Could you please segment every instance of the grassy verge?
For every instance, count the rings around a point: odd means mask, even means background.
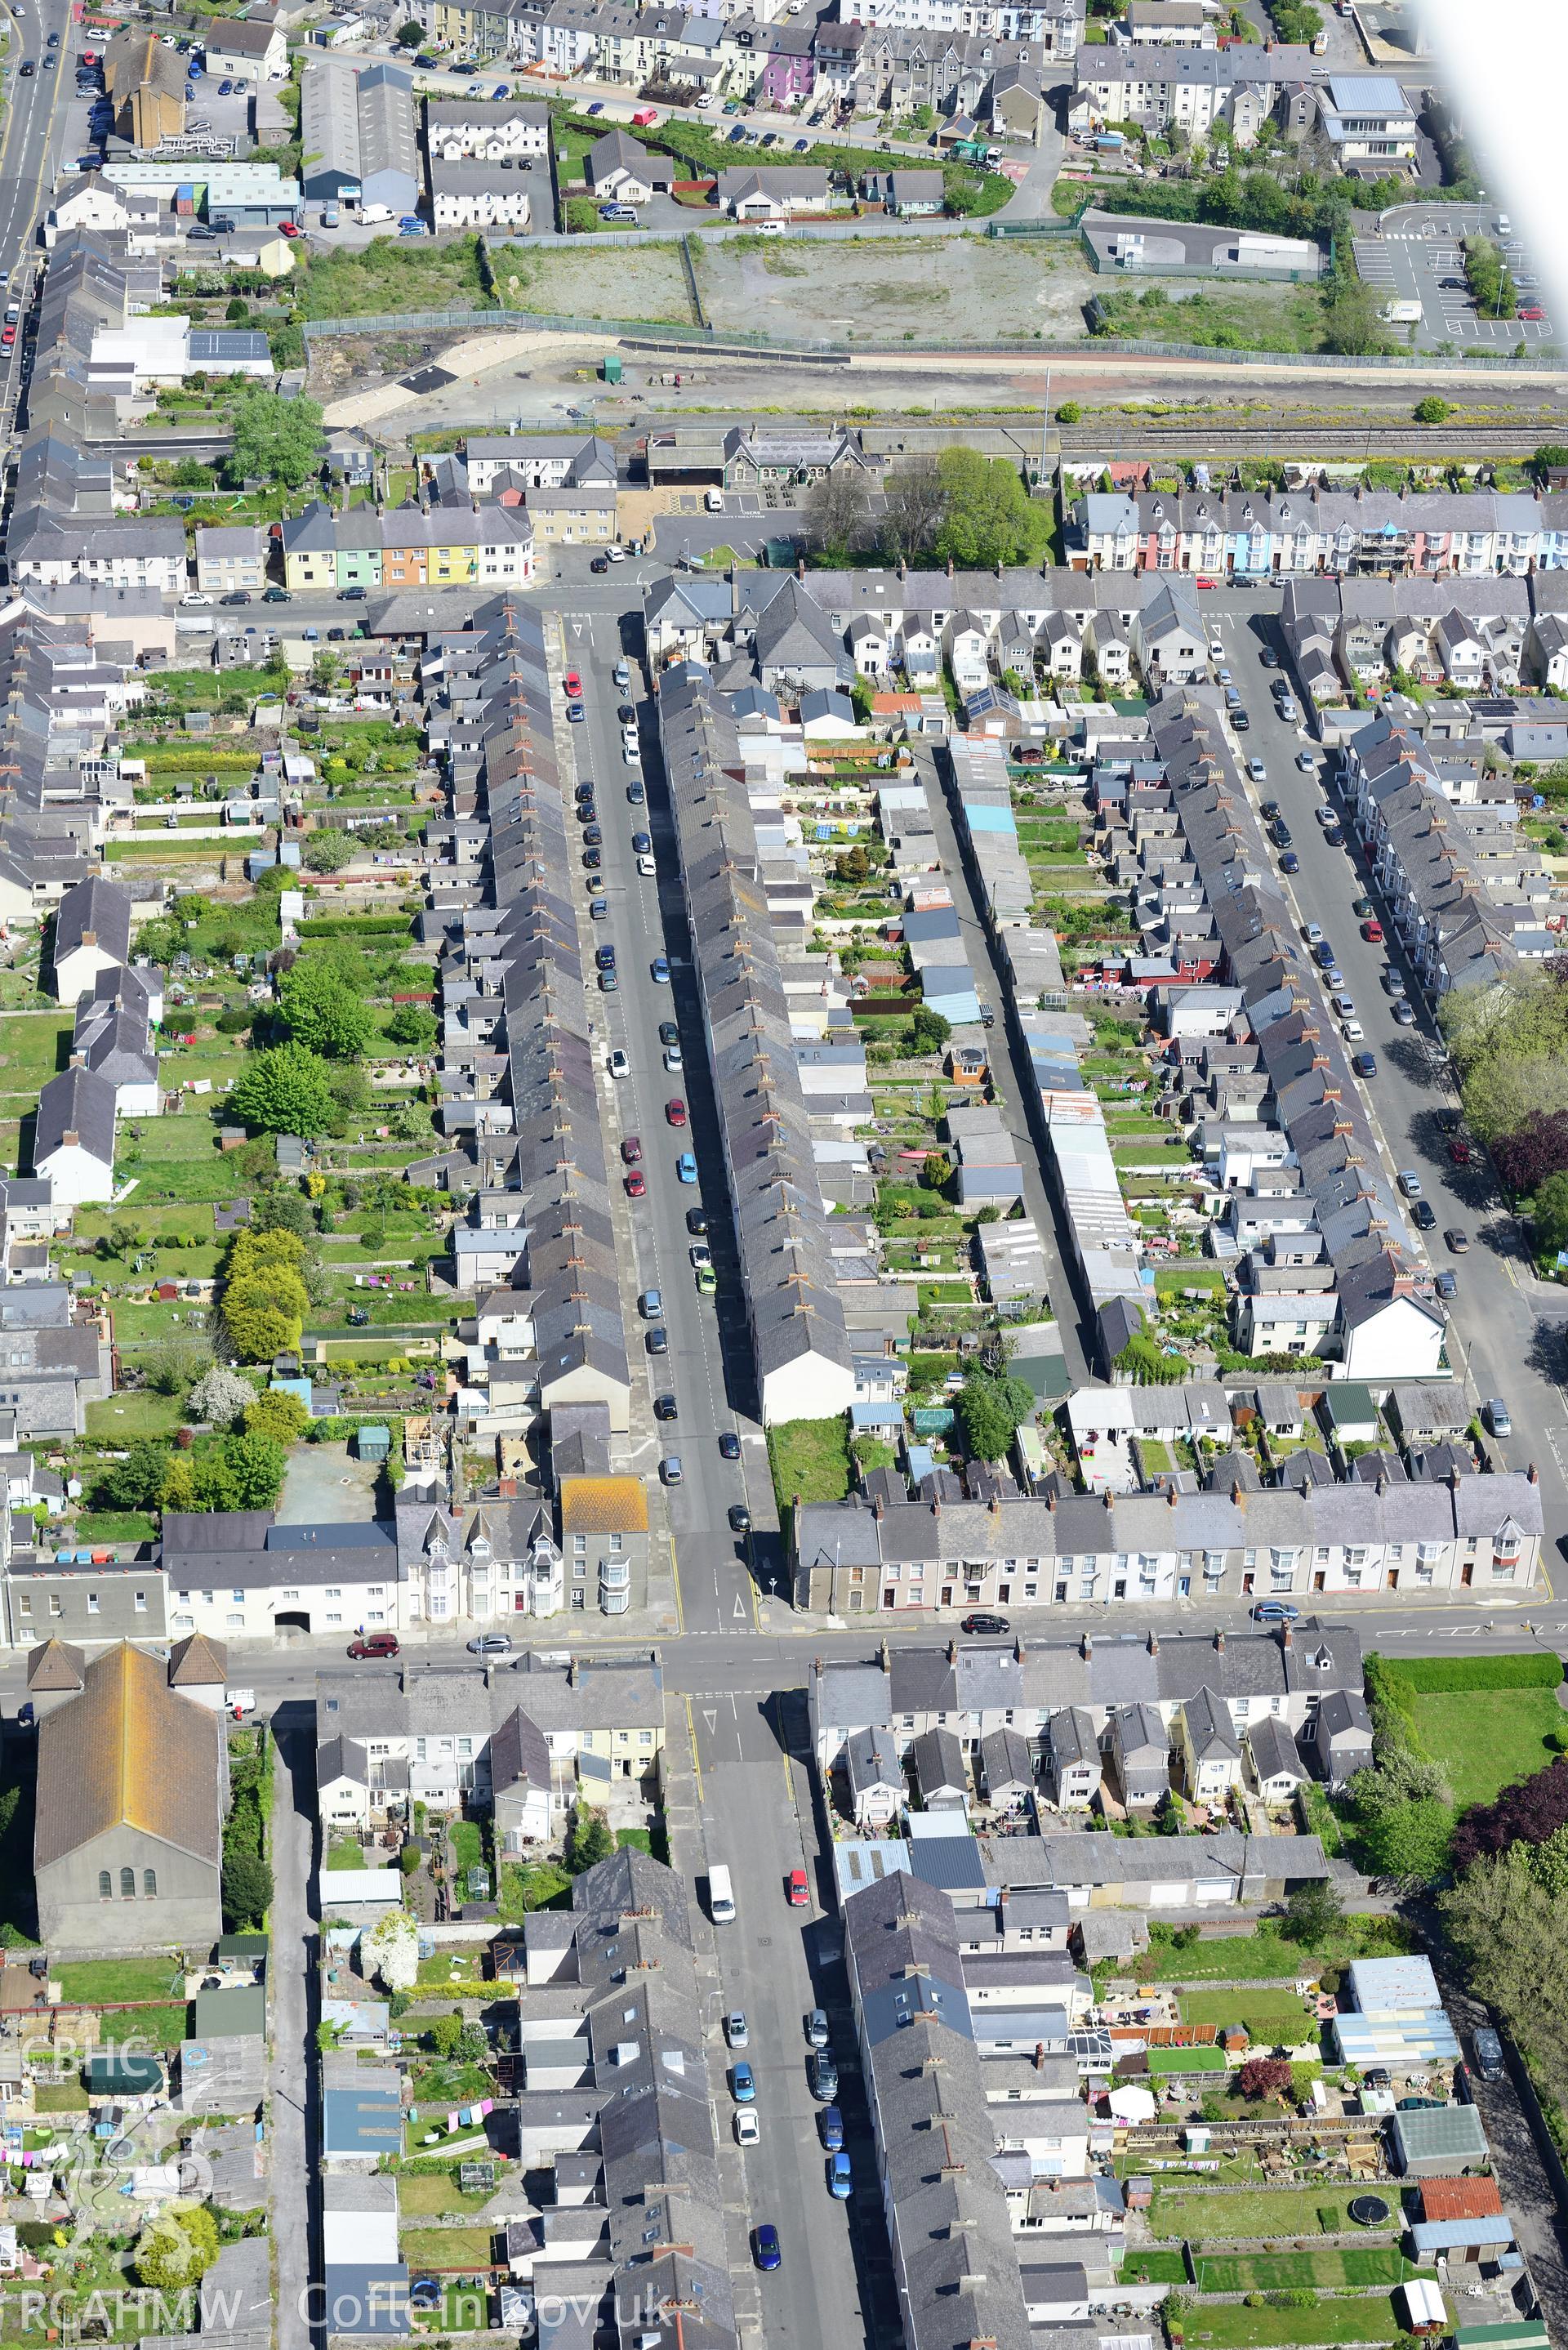
[[[1504,1786],[1546,1767],[1557,1752],[1546,1741],[1568,1722],[1552,1690],[1535,1689],[1419,1696],[1415,1700],[1416,1729],[1425,1749],[1442,1764],[1459,1809],[1492,1802]]]

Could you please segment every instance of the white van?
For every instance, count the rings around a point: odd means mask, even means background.
[[[730,1873],[724,1865],[712,1865],[709,1872],[709,1908],[712,1922],[718,1924],[735,1921],[736,1910]]]
[[[724,501],[722,492],[714,488],[711,488],[706,492],[705,502],[706,510],[711,513],[721,513],[724,511]]]

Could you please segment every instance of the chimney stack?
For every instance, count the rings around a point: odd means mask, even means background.
[[[1223,1628],[1216,1629],[1214,1639],[1214,1645],[1217,1653],[1223,1653],[1225,1649],[1225,1636]]]
[[[1147,1646],[1147,1651],[1150,1657],[1157,1657],[1159,1653],[1159,1644],[1158,1631],[1151,1628],[1148,1636]]]
[[[1093,1637],[1092,1633],[1085,1631],[1082,1638],[1082,1654],[1085,1660],[1088,1661],[1092,1659],[1093,1652]]]
[[[1287,1651],[1293,1648],[1293,1630],[1288,1623],[1282,1627],[1282,1648]]]
[[[950,1639],[947,1649],[947,1659],[950,1664],[956,1664],[957,1653],[956,1642]]]

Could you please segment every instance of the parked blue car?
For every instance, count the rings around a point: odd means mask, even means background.
[[[849,2158],[841,2150],[830,2155],[828,2166],[828,2186],[830,2194],[836,2199],[848,2199],[852,2192],[853,2181]]]
[[[819,2118],[824,2148],[830,2153],[836,2153],[843,2147],[844,2133],[841,2110],[834,2104],[822,2108]]]
[[[734,2100],[737,2104],[749,2104],[755,2101],[755,2083],[753,2069],[748,2061],[737,2061],[732,2071],[732,2088]]]

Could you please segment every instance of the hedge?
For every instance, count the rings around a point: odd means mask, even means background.
[[[1563,1659],[1552,1651],[1495,1656],[1379,1659],[1378,1662],[1391,1678],[1405,1684],[1415,1695],[1446,1695],[1487,1690],[1556,1688],[1564,1677]]]
[[[385,916],[308,916],[301,936],[302,945],[313,938],[336,937],[407,936],[411,931],[410,918],[405,915]]]

